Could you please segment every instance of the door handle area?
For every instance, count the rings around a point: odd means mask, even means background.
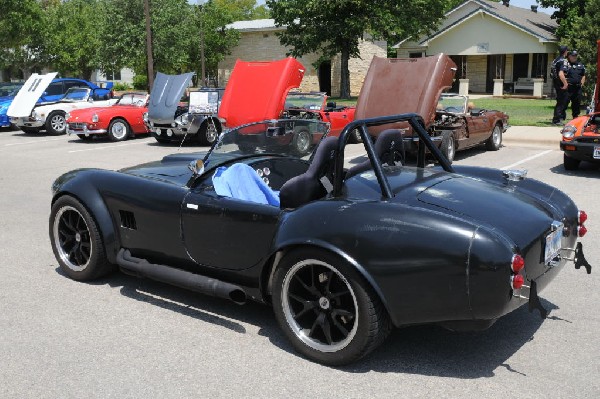
[[[198,210],[198,206],[197,204],[187,203],[186,206],[189,210],[190,209]]]

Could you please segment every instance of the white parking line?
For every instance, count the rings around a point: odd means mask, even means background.
[[[73,153],[90,151],[107,149],[114,148],[122,147],[126,146],[143,144],[147,144],[148,141],[142,141],[140,142],[135,142],[120,144],[116,144],[98,147],[88,148],[68,151],[68,153]]]
[[[509,165],[505,166],[499,169],[505,170],[503,169],[509,169],[520,165],[532,160],[543,156],[554,151],[555,150],[547,150],[532,156],[526,158],[522,160]]]
[[[64,140],[64,136],[59,138],[47,139],[43,140],[39,140],[23,142],[17,142],[4,144],[2,145],[7,147],[9,146],[22,145],[39,143],[46,142],[62,140]]]

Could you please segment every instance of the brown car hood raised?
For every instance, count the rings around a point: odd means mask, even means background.
[[[287,94],[293,88],[299,87],[305,72],[304,66],[294,58],[289,57],[285,59],[276,61],[252,62],[237,61],[227,84],[217,116],[226,120],[225,125],[230,128],[249,123],[279,118],[283,110]]]
[[[441,54],[440,55],[421,58],[407,59],[393,59],[374,57],[365,78],[356,107],[355,120],[407,113],[416,113],[424,119],[427,127],[434,121],[437,103],[442,91],[451,87],[456,69],[456,65],[447,55]],[[369,128],[370,135],[376,135],[381,131],[390,127],[390,125]],[[407,124],[398,124],[398,128]]]

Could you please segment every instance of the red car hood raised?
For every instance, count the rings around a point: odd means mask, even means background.
[[[356,107],[355,120],[362,119],[408,113],[416,113],[424,119],[427,127],[434,121],[437,103],[442,91],[451,87],[456,69],[456,65],[447,55],[441,54],[436,56],[410,59],[393,59],[374,57],[371,63],[363,84]],[[390,125],[369,128],[370,134],[375,135],[381,131],[390,127]]]
[[[219,118],[226,119],[225,125],[230,128],[249,123],[279,118],[284,108],[285,100],[290,89],[299,87],[305,71],[304,65],[292,57],[281,60],[262,62],[251,62],[237,61],[227,84],[218,113]]]

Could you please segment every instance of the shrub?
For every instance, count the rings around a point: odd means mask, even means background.
[[[131,89],[131,87],[128,83],[122,82],[118,82],[114,84],[113,89],[115,91],[126,91]]]
[[[139,90],[147,90],[148,83],[147,76],[145,75],[138,75],[136,74],[133,79],[133,85],[134,89]]]

